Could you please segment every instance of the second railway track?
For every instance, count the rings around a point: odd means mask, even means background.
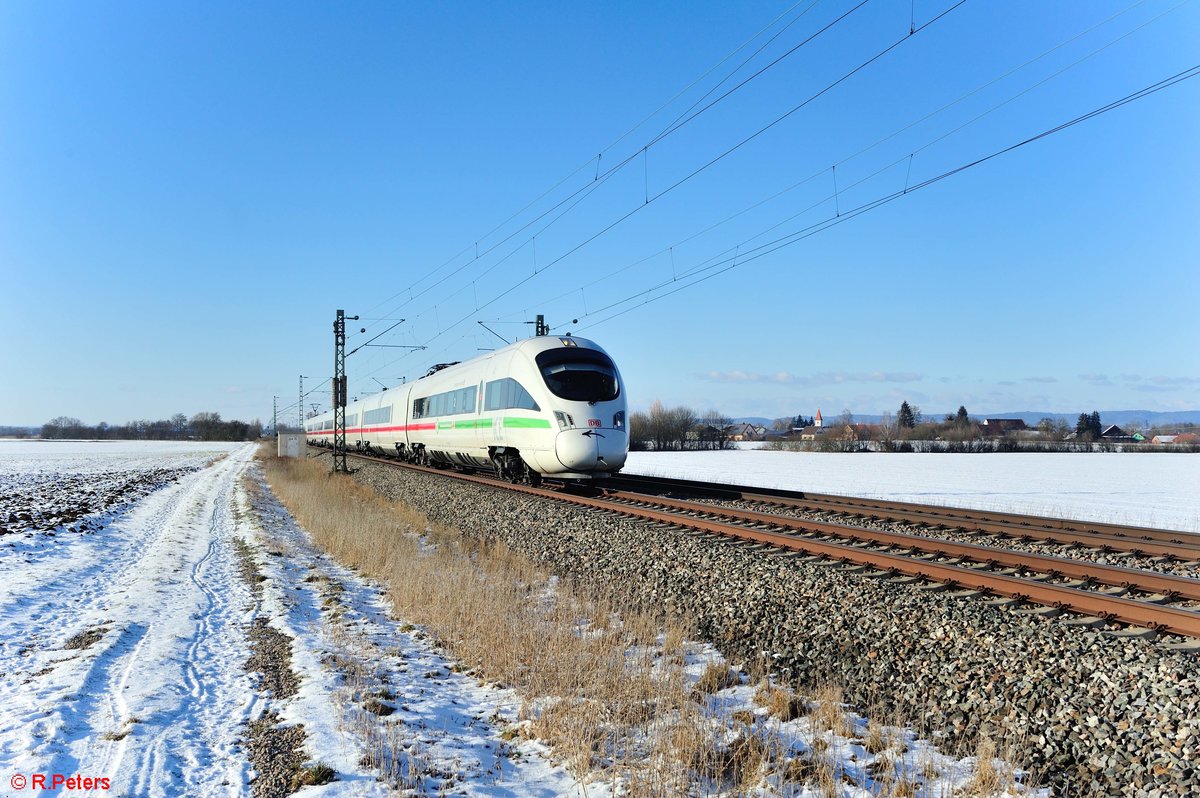
[[[614,487],[655,494],[672,493],[694,496],[741,500],[805,511],[831,513],[848,517],[982,532],[1012,538],[1097,548],[1102,550],[1178,559],[1182,561],[1200,561],[1200,534],[1187,532],[1072,519],[1052,518],[1005,512],[959,508],[894,501],[750,487],[676,479],[621,474],[608,482]]]
[[[668,524],[695,532],[854,570],[867,576],[916,582],[926,580],[938,588],[957,587],[966,595],[995,599],[1009,606],[1038,605],[1032,611],[1049,616],[1065,611],[1075,615],[1067,622],[1092,626],[1114,623],[1130,626],[1123,633],[1149,636],[1166,633],[1200,640],[1200,580],[1184,576],[983,546],[845,524],[810,520],[615,489],[628,483],[623,477],[593,496],[506,483],[489,477],[404,464],[390,459],[370,457],[375,462],[423,471],[657,523]],[[767,499],[773,504],[789,497],[758,495],[751,490],[727,486],[713,489],[738,493],[738,499]],[[658,481],[654,492],[662,492],[664,482],[680,487],[677,481]]]

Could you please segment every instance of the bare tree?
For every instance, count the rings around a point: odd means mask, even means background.
[[[692,409],[684,406],[680,406],[667,411],[667,440],[672,448],[683,449],[689,439],[689,435],[696,425],[696,414]]]
[[[896,423],[894,418],[890,412],[886,411],[882,414],[878,429],[878,441],[882,444],[884,449],[890,449],[896,434]]]
[[[629,418],[629,440],[630,448],[636,450],[644,450],[648,448],[653,439],[652,425],[648,414],[641,412],[633,412]]]
[[[731,419],[715,410],[709,410],[699,420],[699,424],[703,431],[700,440],[702,448],[723,449],[731,447],[730,433]]]

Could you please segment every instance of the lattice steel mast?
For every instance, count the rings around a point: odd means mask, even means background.
[[[346,339],[345,328],[345,314],[343,309],[338,309],[334,325],[335,348],[334,357],[334,374],[332,382],[332,401],[334,416],[333,457],[333,471],[348,473],[346,438],[347,379],[345,369],[345,343]]]

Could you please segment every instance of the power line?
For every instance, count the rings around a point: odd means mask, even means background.
[[[538,232],[540,233],[547,229],[594,192],[598,188],[631,163],[650,146],[659,142],[745,85],[831,28],[871,0],[862,0],[859,4],[766,66],[723,95],[681,122],[679,116],[668,127],[616,165],[601,173],[599,169],[599,158],[685,93],[732,56],[739,52],[760,36],[780,19],[801,3],[795,4],[731,53],[715,66],[649,115],[603,150],[595,159],[590,158],[548,190],[479,239],[427,274],[419,279],[411,286],[405,289],[409,292],[409,298],[405,303],[390,312],[396,312],[427,293],[494,251],[501,246],[563,206],[570,203],[569,207]],[[485,239],[515,219],[577,174],[594,160],[597,160],[597,173],[593,181],[582,186],[511,233],[488,247],[481,253],[478,248],[480,240]],[[475,249],[475,256],[436,282],[414,295],[411,289],[425,280],[443,269],[459,257],[470,252],[473,245]],[[404,291],[400,291],[370,309],[369,312],[392,301]],[[526,245],[523,244],[499,262],[501,263]],[[811,6],[784,28],[784,30],[810,10]],[[762,52],[762,47],[754,55]]]
[[[708,268],[724,264],[728,265],[657,296],[650,297],[638,305],[620,311],[579,329],[594,327],[650,303],[655,302],[805,239],[878,208],[904,196],[911,194],[1025,146],[1192,78],[1200,75],[1200,65],[1196,65],[1059,125],[904,189],[884,195],[837,216],[833,216],[750,250],[754,255],[728,258]],[[661,285],[632,295],[607,307],[614,307],[656,290]]]
[[[959,0],[924,24],[900,38],[803,101],[673,184],[656,194],[563,253],[532,274],[525,276],[471,312],[442,329],[424,343],[428,345],[443,334],[477,315],[479,310],[488,307],[527,283],[540,273],[552,267],[628,219],[658,199],[694,178],[814,101],[913,37],[936,23],[966,3],[968,0]],[[613,169],[619,169],[637,157],[640,151]],[[548,228],[549,224],[533,234],[532,240]],[[527,229],[531,222],[516,232]],[[506,255],[505,260],[520,249]],[[509,240],[515,233],[503,240]],[[543,213],[538,219],[545,218]]]
[[[831,222],[837,219],[836,215],[820,222],[810,228],[805,228],[788,235],[795,236],[800,236],[791,241],[787,241],[787,236],[769,243],[779,243],[779,245],[768,251],[757,251],[761,248],[746,249],[742,248],[739,255],[732,258],[727,257],[730,250],[736,251],[736,248],[731,248],[726,250],[721,254],[727,256],[722,260],[720,255],[710,258],[709,261],[715,260],[717,262],[703,268],[693,270],[677,276],[673,276],[672,282],[678,282],[682,283],[674,289],[679,290],[690,287],[709,278],[723,272],[764,256],[783,246],[787,246],[809,236],[820,232],[828,226],[832,226]],[[1056,51],[1107,23],[1138,6],[1144,4],[1144,0],[1139,1],[1121,11],[1094,25],[1078,34],[1030,59],[968,93],[932,112],[920,118],[906,126],[883,138],[871,145],[837,162],[839,165],[859,156],[907,130],[927,120],[973,95],[1002,80],[1008,77],[1032,63],[1033,63]],[[911,153],[907,153],[901,158],[897,160],[848,187],[852,188],[867,180],[896,165],[905,161],[911,162],[913,153],[924,150],[965,127],[976,122],[998,108],[1016,99],[1061,74],[1067,70],[1074,67],[1103,50],[1121,40],[1131,35],[1142,28],[1183,5],[1185,3],[1180,3],[1147,22],[1111,41],[1071,64],[1043,79],[983,113],[976,116],[967,122],[934,139]],[[660,284],[628,297],[624,300],[602,308],[593,309],[589,314],[585,310],[584,318],[593,318],[599,316],[604,310],[633,300],[640,296],[651,293],[664,287],[664,284]],[[764,200],[749,207],[728,218],[733,218],[762,205],[763,203],[775,198],[812,179],[807,177],[806,179]],[[895,196],[887,195],[876,201],[884,203],[889,202],[901,195],[926,187],[927,183],[920,183],[915,186],[908,185]],[[868,206],[862,206],[843,212],[842,218],[836,222],[845,221],[869,210],[874,209],[872,203],[868,203]],[[460,322],[456,322],[443,329],[437,330],[439,331],[427,341],[432,341],[442,336],[449,331]],[[689,241],[718,226],[729,219],[725,219],[683,240]],[[588,325],[588,328],[601,324],[608,320],[633,309],[629,308],[621,312],[608,317],[602,318]],[[692,280],[687,278],[700,275],[721,265],[727,266],[718,272]],[[789,220],[785,220],[750,238],[751,241],[778,227]],[[631,264],[626,269],[644,262],[657,255],[667,252],[668,248],[660,251],[660,252],[642,259]],[[453,340],[442,345],[443,348],[455,345],[468,336],[464,334]],[[640,304],[645,304],[651,301],[656,301],[669,295],[676,291],[673,290],[655,297],[650,298]],[[507,294],[529,281],[532,277],[532,275],[520,281],[517,286],[514,286],[504,293]],[[551,263],[544,266],[538,270],[539,273],[555,263],[564,256],[561,256]],[[576,293],[581,289],[578,287],[573,287],[562,295]],[[521,248],[518,248],[505,256],[505,260],[509,259],[515,252],[519,252]],[[822,174],[830,168],[825,166],[815,174],[818,175]],[[502,297],[497,297],[491,301],[486,303],[482,307],[486,307]],[[958,6],[954,6],[946,10],[943,14],[948,13]],[[477,316],[477,310],[468,315],[471,317]],[[490,271],[501,264],[495,264],[487,270]],[[841,189],[843,194],[849,189],[844,186]],[[961,168],[971,168],[974,164],[969,164]],[[384,367],[389,367],[396,361],[391,361]],[[598,280],[587,284],[587,286],[594,285]],[[935,179],[943,179],[948,175],[943,175]],[[1077,124],[1080,119],[1068,124]],[[1180,79],[1185,79],[1192,76],[1188,75]],[[680,242],[676,242],[673,246],[678,246]],[[936,18],[927,24],[931,24]],[[806,210],[811,210],[813,206]],[[622,269],[614,273],[619,273]],[[997,155],[993,154],[990,158]],[[744,245],[738,245],[744,247]]]
[[[1011,69],[885,136],[835,163],[833,167],[842,166],[872,150],[902,133],[940,114],[1101,27],[1146,2],[1139,0],[1133,4],[1016,66]],[[675,248],[706,234],[802,186],[823,175],[829,167],[823,167],[814,173],[663,248],[593,280],[536,303],[536,307],[543,307],[586,288],[605,282],[618,275],[668,252],[673,253]],[[887,170],[899,162],[908,160],[910,172],[912,157],[973,124],[996,110],[1054,79],[1186,4],[1189,0],[1184,0],[1178,4],[1089,52],[1089,53],[951,130],[917,148],[902,158],[849,185],[848,190]],[[823,200],[759,232],[760,236],[824,203]],[[673,281],[678,279],[673,270]]]
[[[909,39],[913,35],[927,28],[967,2],[967,0],[959,0],[956,3],[913,31],[888,46],[769,123],[682,178],[637,206],[548,263],[541,271],[552,267],[625,221],[650,204],[691,180],[728,156],[744,146],[854,75],[881,58]],[[535,274],[522,279],[484,304],[486,307],[527,283]]]
[[[862,0],[860,2],[822,28],[752,74],[729,90],[688,117],[686,112],[678,118],[661,133],[645,146],[651,146],[681,128],[761,75],[866,5],[871,0]],[[755,55],[763,50],[761,48]]]

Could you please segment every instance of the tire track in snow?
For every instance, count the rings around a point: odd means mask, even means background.
[[[207,696],[204,682],[200,676],[196,664],[197,653],[211,632],[211,615],[217,604],[213,591],[206,586],[201,576],[206,564],[212,559],[217,543],[215,539],[210,541],[205,555],[193,566],[190,576],[191,582],[205,594],[206,608],[198,616],[198,627],[189,646],[184,672],[184,677],[192,699],[202,703]]]
[[[79,608],[98,608],[117,591],[113,585],[126,585],[139,564],[139,553],[153,545],[203,486],[205,470],[192,475],[154,494],[114,521],[100,534],[77,537],[60,536],[61,546],[29,567],[10,561],[0,568],[0,618],[20,619],[20,633],[13,635],[0,624],[0,671],[22,673],[21,661],[13,662],[21,647],[56,646],[83,628]]]
[[[249,767],[239,743],[242,723],[256,712],[259,699],[242,666],[249,653],[242,626],[251,611],[250,591],[238,577],[231,539],[237,532],[232,499],[253,450],[247,446],[162,498],[156,494],[157,506],[140,505],[123,520],[125,536],[103,553],[121,558],[101,565],[79,565],[74,572],[88,575],[92,583],[45,584],[32,599],[40,608],[36,626],[48,630],[69,620],[84,627],[107,618],[120,626],[75,660],[61,663],[22,699],[53,708],[38,719],[38,728],[0,730],[0,760],[7,750],[19,751],[23,772],[59,772],[111,777],[112,789],[95,794],[109,796],[227,795],[245,792]],[[76,608],[84,601],[92,608],[81,613]]]
[[[0,681],[0,706],[9,709],[0,718],[0,761],[18,762],[37,761],[40,755],[52,755],[78,719],[68,705],[87,682],[94,662],[105,662],[107,650],[121,643],[121,632],[111,629],[110,605],[123,598],[139,579],[143,555],[159,542],[202,492],[204,481],[224,460],[145,498],[98,535],[59,537],[53,553],[29,564],[7,558],[0,562],[0,671],[7,677]],[[64,652],[63,642],[77,632],[98,626],[107,621],[110,631],[88,649]]]
[[[178,676],[174,685],[165,685],[170,699],[164,707],[160,696],[146,695],[147,706],[159,705],[161,721],[127,767],[116,770],[117,784],[128,783],[131,794],[155,796],[227,794],[239,792],[248,775],[248,764],[239,748],[240,725],[252,715],[258,703],[248,675],[241,669],[248,653],[237,602],[250,605],[249,592],[237,576],[232,549],[234,527],[231,496],[250,456],[238,459],[206,495],[174,542],[182,544],[193,539],[192,560],[180,563],[174,572],[186,571],[186,576],[176,576],[176,589],[190,598],[178,609],[169,634]],[[142,667],[152,679],[153,665]]]
[[[134,663],[138,660],[139,654],[150,628],[146,628],[132,650],[125,658],[125,667],[121,669],[121,675],[114,685],[110,685],[107,695],[109,707],[109,719],[112,729],[118,730],[116,734],[121,735],[115,739],[109,739],[103,753],[104,763],[99,772],[107,774],[115,771],[124,757],[127,746],[128,733],[121,727],[128,723],[133,716],[129,712],[128,704],[123,695],[127,688]]]

